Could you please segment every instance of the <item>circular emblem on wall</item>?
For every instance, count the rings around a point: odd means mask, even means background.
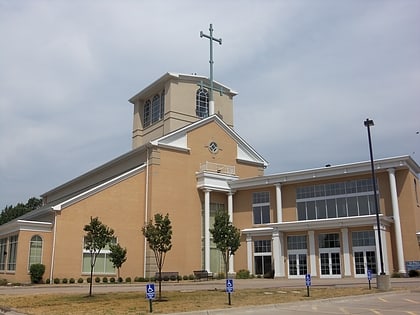
[[[217,153],[219,149],[217,143],[213,141],[209,144],[208,148],[211,153],[215,154]]]

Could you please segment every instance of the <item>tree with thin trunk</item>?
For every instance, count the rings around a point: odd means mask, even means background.
[[[110,249],[110,253],[109,256],[110,260],[115,268],[117,268],[118,272],[118,278],[120,278],[120,269],[122,265],[127,259],[126,255],[127,253],[127,249],[121,247],[118,243],[116,244],[111,244],[109,245]]]
[[[157,213],[154,217],[155,224],[151,219],[148,224],[142,228],[143,235],[145,236],[149,244],[150,249],[153,251],[155,258],[158,270],[159,276],[158,280],[159,286],[159,295],[158,300],[162,300],[161,290],[162,274],[162,270],[165,260],[166,254],[172,247],[171,239],[172,237],[172,228],[168,213],[164,218],[161,213]]]
[[[114,236],[114,231],[110,228],[103,224],[97,217],[93,218],[91,216],[90,224],[84,226],[84,230],[86,233],[84,240],[84,245],[85,249],[89,251],[90,255],[90,281],[89,296],[93,296],[92,295],[93,273],[97,258],[104,247],[111,242]]]
[[[217,211],[215,218],[215,222],[213,228],[209,230],[213,237],[213,241],[221,253],[225,267],[225,273],[226,279],[228,278],[229,266],[230,257],[235,254],[235,253],[240,246],[240,230],[235,227],[230,220],[228,213],[225,211]]]

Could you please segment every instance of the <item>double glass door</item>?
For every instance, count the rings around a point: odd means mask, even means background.
[[[298,277],[302,277],[308,273],[307,266],[307,257],[306,250],[302,251],[289,251],[288,255],[289,277],[292,278]]]
[[[358,277],[366,277],[367,275],[367,271],[370,270],[372,274],[377,274],[376,257],[375,249],[373,248],[371,249],[355,249],[353,253],[354,260],[355,276]]]
[[[331,251],[326,251],[320,252],[320,269],[321,277],[341,277],[341,272],[340,253],[341,252],[337,251],[329,250]]]

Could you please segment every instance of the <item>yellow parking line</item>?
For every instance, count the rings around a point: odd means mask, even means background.
[[[342,312],[344,314],[352,314],[348,312],[345,308],[341,307],[339,308],[340,312]]]
[[[368,309],[375,314],[379,315],[383,314],[382,313],[373,309]]]
[[[405,299],[407,298],[403,299],[408,302],[416,304],[420,304],[420,302],[419,301],[415,301],[410,299]]]
[[[387,303],[389,302],[385,299],[380,297],[377,298],[383,302]]]
[[[410,315],[417,315],[417,313],[409,311],[406,311],[404,312]]]

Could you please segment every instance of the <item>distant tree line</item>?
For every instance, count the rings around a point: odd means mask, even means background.
[[[28,200],[26,204],[22,203],[19,203],[14,206],[7,206],[1,211],[0,216],[0,225],[4,224],[15,219],[20,216],[24,214],[34,210],[38,208],[42,205],[42,199],[41,199],[33,197]]]

